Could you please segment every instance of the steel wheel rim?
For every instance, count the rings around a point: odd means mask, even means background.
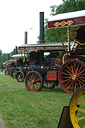
[[[74,128],[85,128],[85,86],[81,86],[83,87],[77,89],[75,93],[73,95],[70,102],[70,116],[72,124]],[[80,105],[79,107],[77,106]]]
[[[42,88],[42,78],[40,74],[41,73],[36,72],[32,71],[34,72],[29,72],[26,77],[25,82],[27,89],[31,91],[40,91]]]
[[[5,75],[8,75],[8,71],[6,69],[5,71]]]
[[[71,61],[66,62],[62,67],[59,74],[59,78],[60,84],[65,92],[73,94],[74,90],[75,92],[77,88],[80,87],[85,84],[85,68],[84,64],[80,61],[75,60],[71,60]]]

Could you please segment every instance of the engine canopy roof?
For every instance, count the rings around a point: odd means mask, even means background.
[[[52,28],[65,27],[79,25],[85,25],[85,10],[80,10],[82,11],[78,11],[66,13],[56,15],[52,17],[51,18],[50,20],[49,18],[48,24],[48,28]]]

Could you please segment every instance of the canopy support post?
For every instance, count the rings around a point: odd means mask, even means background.
[[[56,34],[63,46],[66,52],[66,47],[65,46],[58,33],[55,28],[53,28]]]
[[[25,48],[24,51],[24,57],[23,62],[25,62]]]
[[[70,28],[69,26],[67,30],[68,34],[68,51],[70,51]]]

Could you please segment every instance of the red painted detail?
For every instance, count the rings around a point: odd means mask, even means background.
[[[77,25],[81,25],[85,24],[85,16],[82,17],[72,18],[60,20],[50,21],[48,21],[48,28],[52,28],[61,27],[73,26]]]
[[[47,80],[57,81],[55,80],[57,80],[58,72],[54,71],[48,71],[47,74]]]

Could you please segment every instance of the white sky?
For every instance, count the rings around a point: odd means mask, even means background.
[[[44,18],[49,18],[51,11],[50,6],[52,5],[56,5],[56,6],[62,3],[62,0],[0,0],[0,50],[1,48],[3,53],[8,53],[12,52],[13,48],[14,50],[15,46],[18,46],[24,44],[24,32],[27,31],[28,33],[28,41],[29,45],[30,43],[34,44],[38,40],[37,38],[39,34],[39,12],[43,11],[44,13]]]

